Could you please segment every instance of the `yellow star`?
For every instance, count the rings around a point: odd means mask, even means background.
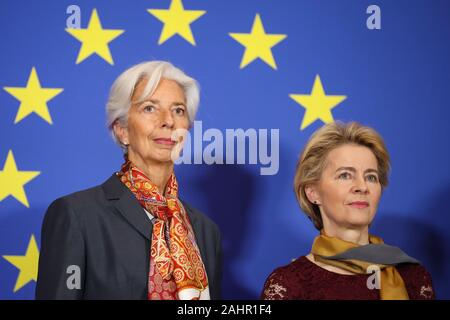
[[[190,24],[206,13],[206,11],[200,10],[184,10],[182,0],[172,0],[172,1],[168,10],[152,9],[147,10],[148,12],[164,23],[163,29],[160,36],[158,44],[160,45],[173,36],[173,35],[178,34],[190,43],[195,46],[195,40],[191,31]]]
[[[114,64],[108,45],[108,43],[115,39],[124,32],[124,30],[114,29],[103,29],[96,9],[93,9],[87,29],[64,29],[70,34],[82,43],[76,62],[78,64],[90,56],[95,53],[112,65]]]
[[[48,109],[47,102],[52,99],[64,90],[60,88],[42,88],[35,68],[33,67],[29,76],[26,87],[4,87],[4,90],[13,96],[21,102],[19,109],[14,122],[16,124],[33,112],[34,112],[50,124],[52,124],[52,120]]]
[[[329,123],[334,121],[332,116],[331,110],[344,100],[346,99],[346,96],[340,95],[325,95],[321,80],[318,74],[315,79],[311,94],[310,95],[298,94],[290,94],[289,96],[294,100],[301,105],[306,109],[300,129],[302,130],[319,118],[321,120],[325,123]]]
[[[252,28],[251,33],[247,34],[243,33],[228,33],[231,37],[241,44],[246,47],[240,66],[241,70],[242,69],[256,59],[259,58],[265,62],[274,69],[278,69],[277,68],[271,49],[273,47],[286,38],[287,34],[266,34],[259,14],[256,14]]]
[[[5,255],[2,257],[19,269],[19,274],[13,291],[16,292],[27,284],[31,281],[37,281],[38,266],[39,254],[39,250],[34,236],[32,233],[25,255],[23,256],[9,256]]]
[[[0,202],[10,195],[17,199],[20,202],[27,207],[30,207],[24,189],[24,185],[36,177],[41,173],[37,171],[18,171],[12,150],[8,152],[7,158],[2,171],[0,171]]]

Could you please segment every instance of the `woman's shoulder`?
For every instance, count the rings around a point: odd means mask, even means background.
[[[49,206],[47,210],[47,215],[57,214],[59,215],[70,214],[74,214],[77,212],[85,212],[82,209],[90,208],[107,207],[107,197],[112,197],[110,191],[108,196],[108,188],[105,189],[105,186],[110,186],[119,183],[120,185],[120,181],[114,175],[110,177],[103,183],[99,185],[82,190],[77,191],[60,197],[53,201]],[[120,186],[116,185],[116,189]]]
[[[291,299],[300,299],[299,295],[310,280],[315,271],[314,265],[304,256],[300,256],[300,257],[292,261],[288,264],[279,267],[272,271],[271,273],[267,278],[261,295],[261,299],[268,300]]]
[[[401,275],[411,299],[435,299],[435,293],[433,288],[432,279],[430,272],[424,266],[420,264],[412,264],[411,263],[398,265],[396,268]]]
[[[53,201],[51,205],[55,205],[74,208],[87,205],[91,203],[99,202],[100,199],[104,199],[105,197],[104,193],[102,189],[102,185],[98,185],[93,187],[71,193],[60,197]]]

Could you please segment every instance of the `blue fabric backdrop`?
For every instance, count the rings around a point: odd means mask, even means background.
[[[438,298],[450,299],[450,229],[448,201],[450,197],[449,105],[450,79],[450,1],[335,1],[183,0],[184,9],[207,11],[187,26],[192,32],[195,46],[187,35],[176,34],[158,44],[165,23],[146,9],[169,9],[171,0],[101,1],[15,1],[0,2],[0,289],[0,299],[33,299],[41,223],[48,204],[58,197],[101,183],[122,164],[121,151],[112,141],[105,126],[105,104],[112,81],[128,67],[141,61],[153,59],[169,60],[197,79],[201,86],[201,103],[197,119],[202,121],[203,131],[215,127],[225,135],[225,129],[279,130],[279,171],[273,175],[260,175],[261,163],[249,164],[248,156],[245,164],[182,164],[175,167],[183,198],[215,220],[222,230],[224,249],[224,298],[257,298],[267,276],[274,268],[308,252],[316,231],[299,209],[291,187],[297,158],[308,137],[325,122],[318,119],[300,130],[306,109],[288,95],[293,94],[311,95],[315,77],[319,75],[326,95],[341,95],[347,98],[331,110],[333,118],[345,121],[357,120],[378,130],[384,137],[392,158],[391,183],[384,193],[372,231],[422,261],[432,274]],[[68,22],[74,22],[67,8],[74,3],[80,8],[81,28],[86,29],[95,8],[103,29],[125,30],[106,45],[102,52],[89,55],[77,64],[82,42],[65,30]],[[256,59],[240,68],[244,53],[251,54],[251,48],[240,43],[230,33],[249,34],[258,13],[266,34],[287,35],[271,39],[279,41],[270,48],[256,50]],[[377,4],[381,11],[381,30],[369,30],[366,23],[371,14],[365,13],[370,4]],[[28,103],[20,88],[35,86],[34,67],[42,88],[58,88],[64,91],[27,91],[33,98]],[[45,92],[48,101],[38,99],[33,92]],[[210,143],[203,140],[203,149]],[[112,55],[108,63],[107,50]]]

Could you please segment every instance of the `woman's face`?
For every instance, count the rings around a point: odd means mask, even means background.
[[[369,226],[373,219],[376,213],[381,194],[381,188],[376,157],[370,149],[366,147],[353,144],[346,144],[333,149],[327,156],[324,169],[318,183],[311,187],[307,188],[306,192],[310,201],[317,201],[321,212],[324,227],[328,226],[340,228],[361,228]]]
[[[174,131],[179,129],[188,130],[190,124],[187,111],[185,96],[183,90],[177,82],[162,78],[153,94],[147,97],[142,101],[138,103],[149,79],[144,79],[137,84],[131,100],[131,105],[128,115],[128,127],[124,128],[117,125],[116,131],[122,143],[129,144],[128,148],[128,152],[130,160],[137,164],[143,163],[147,164],[151,163],[172,162],[173,157],[172,153],[178,141],[173,135]]]

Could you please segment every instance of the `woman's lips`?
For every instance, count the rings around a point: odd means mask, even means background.
[[[176,144],[177,143],[169,138],[156,138],[158,139],[154,139],[155,143],[163,145],[172,146]]]
[[[350,206],[356,208],[360,209],[365,208],[369,206],[368,202],[360,201],[357,201],[349,203]]]

